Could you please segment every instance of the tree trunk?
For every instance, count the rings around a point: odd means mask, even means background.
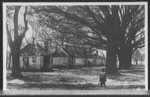
[[[9,54],[7,54],[7,58],[6,62],[7,66],[6,64],[7,69],[11,69],[11,53],[6,52]]]
[[[138,60],[135,60],[136,64],[137,66],[138,64]]]
[[[27,69],[28,71],[29,69],[29,57],[27,57],[26,65]]]
[[[29,57],[24,57],[24,69],[30,70],[29,69]]]
[[[50,62],[49,67],[49,71],[51,71],[52,73],[53,69],[53,57],[51,53],[50,56],[50,60],[49,58]]]
[[[9,57],[8,61],[9,59],[8,65],[8,69],[11,69],[11,67],[12,55],[10,53]]]
[[[88,64],[88,60],[85,55],[84,64],[86,66],[90,65]]]
[[[21,71],[20,68],[20,49],[22,41],[22,40],[25,36],[25,34],[28,28],[27,23],[26,17],[27,11],[27,7],[26,7],[24,15],[24,18],[25,28],[22,34],[20,36],[18,33],[18,21],[19,11],[21,7],[22,6],[15,6],[14,19],[13,21],[14,25],[14,41],[12,41],[12,37],[10,32],[8,28],[8,24],[7,27],[8,42],[11,49],[12,57],[12,64],[13,62],[12,71],[12,76],[19,78],[22,77]]]
[[[74,64],[74,57],[73,56],[69,56],[69,67],[72,68],[73,68]]]
[[[117,46],[117,42],[115,40],[109,39],[108,40],[107,54],[106,65],[106,73],[109,74],[118,74],[117,65],[116,66],[117,59],[116,54]]]
[[[47,55],[45,56],[44,57],[44,65],[43,70],[46,71],[47,71],[49,66],[48,66],[50,63],[50,57],[51,56]]]
[[[44,64],[43,71],[46,71],[44,72],[49,71],[53,71],[52,63],[52,59],[51,55],[47,55],[45,56],[44,57]]]
[[[21,71],[20,68],[20,47],[17,43],[16,46],[15,44],[11,51],[12,53],[12,64],[13,62],[12,71],[12,76],[18,78],[22,77]]]
[[[130,68],[132,63],[131,64],[132,55],[130,50],[128,49],[130,48],[125,47],[121,48],[118,52],[119,64],[119,69],[129,69]]]

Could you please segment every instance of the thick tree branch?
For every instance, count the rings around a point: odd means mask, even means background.
[[[15,6],[14,21],[14,40],[15,42],[17,38],[18,40],[18,17],[19,11],[21,7],[22,6]]]
[[[28,27],[28,23],[26,15],[27,17],[27,6],[25,6],[24,21],[25,27],[23,32],[20,37],[22,40],[25,36],[26,31],[27,33]]]
[[[74,20],[72,21],[78,22],[86,26],[87,26],[92,29],[94,33],[96,33],[99,37],[101,41],[102,39],[102,38],[100,34],[102,32],[99,32],[103,29],[101,28],[104,28],[98,25],[99,26],[95,26],[88,22],[82,18],[81,18],[78,16],[77,15],[66,12],[58,8],[58,7],[53,6],[48,9],[43,8],[45,9],[38,9],[34,8],[36,12],[44,12],[55,13],[64,15],[67,19]],[[96,31],[95,29],[99,29],[100,31]]]
[[[100,23],[96,16],[91,10],[89,7],[90,6],[85,6],[86,9],[89,15],[90,15],[97,25],[97,27],[100,27],[98,28],[103,29],[104,27],[103,23],[102,22]],[[102,16],[101,18],[103,19]]]
[[[132,48],[137,47],[139,47],[144,44],[144,39],[146,38],[143,37],[141,38],[131,45]]]

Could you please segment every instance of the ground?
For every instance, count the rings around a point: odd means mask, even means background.
[[[20,79],[15,79],[10,76],[11,71],[7,72],[7,88],[9,89],[18,90],[22,89],[41,90],[61,90],[59,89],[66,90],[66,89],[73,90],[77,89],[84,90],[104,90],[108,89],[111,90],[117,89],[116,90],[124,89],[129,90],[127,89],[138,90],[144,90],[145,88],[145,78],[144,65],[133,65],[131,69],[127,70],[119,70],[120,74],[121,75],[107,75],[107,78],[106,87],[101,87],[99,84],[99,74],[102,68],[102,66],[100,67],[85,67],[74,69],[54,69],[54,72],[22,72],[23,75],[29,78],[24,80]]]

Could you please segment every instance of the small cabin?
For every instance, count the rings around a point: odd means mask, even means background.
[[[100,57],[97,53],[95,54],[89,55],[91,54],[84,56],[86,55],[84,55],[80,52],[73,53],[73,51],[67,51],[66,49],[59,47],[57,47],[52,54],[52,59],[53,65],[66,65],[71,63],[69,63],[70,58],[69,53],[72,56],[73,60],[73,64],[76,65],[84,65],[88,64],[99,65],[105,64],[105,58],[101,56]],[[45,65],[43,64],[47,64],[47,61],[48,63],[50,59],[50,55],[49,57],[45,57],[48,55],[46,51],[43,49],[42,49],[36,45],[32,44],[29,44],[26,46],[22,49],[21,48],[20,63],[20,67],[24,69],[40,69]]]
[[[20,67],[24,69],[40,69],[44,62],[42,61],[44,60],[43,57],[44,59],[43,55],[45,54],[44,50],[40,50],[37,46],[38,45],[32,44],[28,44],[28,45],[21,49],[20,62]]]

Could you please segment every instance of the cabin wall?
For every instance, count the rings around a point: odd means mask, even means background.
[[[73,64],[78,65],[84,65],[85,61],[85,59],[83,58],[75,58],[75,63]]]
[[[39,68],[43,67],[44,63],[44,57],[42,56],[28,56],[29,60],[29,68],[32,69],[41,69]],[[67,57],[53,57],[53,65],[67,65],[69,62],[69,58]],[[92,65],[92,64],[95,65],[100,65],[105,64],[103,59],[93,58],[86,58],[87,61]],[[84,65],[85,63],[85,58],[74,58],[74,65]],[[23,56],[21,56],[20,59],[20,66],[22,69],[24,65],[23,62]]]
[[[53,65],[65,65],[69,63],[69,58],[67,57],[53,57]]]
[[[32,69],[40,69],[41,67],[42,65],[43,67],[43,56],[28,56],[29,60],[29,68]],[[20,66],[22,69],[24,65],[23,62],[23,56],[21,56],[20,59]]]

